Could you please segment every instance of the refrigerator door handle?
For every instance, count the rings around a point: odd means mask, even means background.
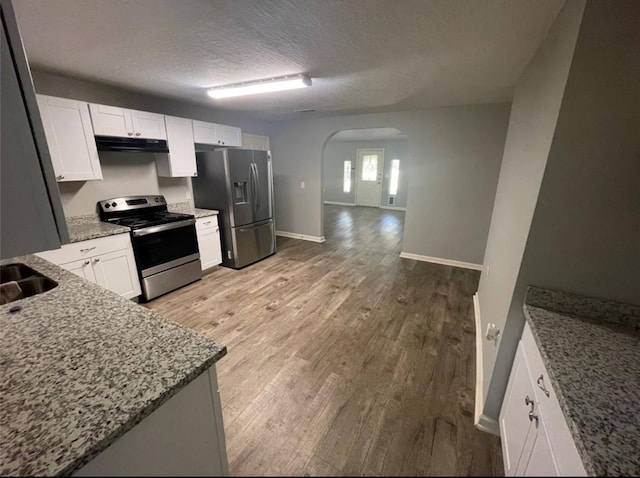
[[[260,192],[261,194],[260,187],[260,173],[258,170],[258,165],[255,163],[253,163],[253,169],[256,173],[256,197],[258,198],[256,202],[256,210],[260,210]]]
[[[256,223],[251,225],[238,228],[239,232],[247,232],[254,229],[262,227],[269,224],[272,220],[273,219],[267,219],[267,220]]]
[[[254,219],[255,221],[256,199],[256,187],[254,171],[254,164],[250,162],[250,167],[251,175],[250,173],[251,181],[251,187],[252,203],[252,207],[254,211]]]

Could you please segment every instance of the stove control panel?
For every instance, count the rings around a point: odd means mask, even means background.
[[[164,206],[166,210],[166,201],[164,196],[130,196],[103,200],[98,202],[98,209],[101,214],[109,212],[109,213],[133,211],[154,207],[155,208]]]

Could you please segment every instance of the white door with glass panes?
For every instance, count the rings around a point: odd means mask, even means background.
[[[382,181],[384,154],[384,149],[371,149],[373,150],[358,149],[358,165],[356,179],[356,205],[378,207],[380,206],[380,202],[382,189]]]

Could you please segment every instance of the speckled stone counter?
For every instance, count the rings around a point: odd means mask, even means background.
[[[45,293],[0,306],[0,375],[0,475],[70,475],[124,434],[188,383],[226,354],[226,348],[129,300],[125,299],[35,256],[21,256],[0,263],[23,262],[58,282],[57,287]],[[9,308],[19,305],[23,309],[11,314]]]
[[[96,214],[91,215],[75,216],[66,218],[67,225],[71,243],[118,234],[127,233],[131,230],[128,227],[102,222]]]
[[[211,216],[216,215],[220,212],[219,211],[206,209],[194,208],[187,202],[183,202],[181,203],[176,203],[168,204],[168,211],[173,212],[194,215],[196,219],[198,218]]]
[[[525,301],[524,312],[543,359],[562,409],[587,472],[591,475],[640,475],[640,409],[637,402],[640,392],[640,306],[624,304],[538,288],[530,287]]]

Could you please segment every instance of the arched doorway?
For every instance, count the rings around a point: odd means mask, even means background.
[[[408,188],[408,176],[405,172],[408,158],[408,141],[406,136],[397,128],[369,128],[365,129],[347,129],[336,132],[328,138],[323,147],[322,156],[322,211],[323,233],[325,240],[347,248],[375,247],[399,254],[401,247]]]

